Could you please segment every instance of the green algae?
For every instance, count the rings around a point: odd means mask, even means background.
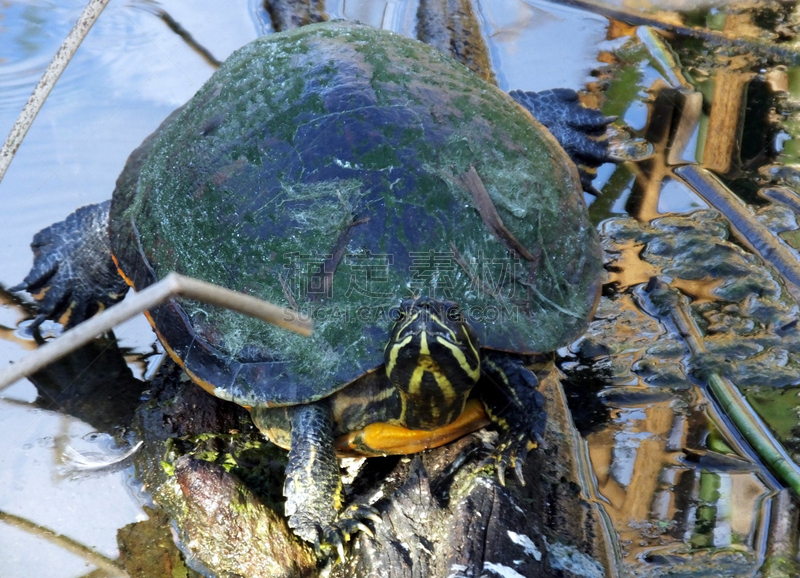
[[[327,23],[259,39],[235,53],[184,108],[155,137],[131,188],[116,191],[112,220],[115,250],[126,272],[150,266],[158,278],[173,270],[296,308],[316,321],[311,341],[222,309],[184,301],[183,307],[201,338],[233,358],[287,360],[298,401],[324,396],[380,363],[393,309],[404,298],[421,294],[456,299],[469,311],[485,346],[541,352],[563,345],[584,329],[599,285],[600,262],[597,236],[588,220],[575,169],[555,141],[508,96],[433,49],[395,35],[345,23]],[[472,167],[478,172],[505,226],[522,245],[540,257],[537,263],[523,262],[487,229],[471,197],[456,181]],[[130,248],[139,242],[148,266]]]

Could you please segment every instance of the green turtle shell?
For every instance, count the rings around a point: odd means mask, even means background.
[[[552,136],[510,97],[432,47],[388,32],[342,21],[315,25],[258,39],[234,53],[191,100],[174,114],[131,156],[113,194],[110,225],[112,248],[121,270],[137,290],[147,286],[174,270],[310,314],[316,323],[309,339],[233,312],[190,301],[168,304],[150,312],[150,318],[172,355],[219,396],[249,406],[293,405],[326,397],[380,364],[399,301],[418,294],[455,300],[474,327],[483,347],[520,352],[549,351],[566,344],[584,330],[599,292],[601,263],[598,237],[588,218],[576,169]]]

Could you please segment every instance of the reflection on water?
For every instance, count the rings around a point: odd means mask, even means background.
[[[703,449],[689,459],[684,451],[691,447],[689,426],[701,427],[705,416],[675,412],[674,398],[636,406],[632,404],[612,409],[610,423],[602,430],[587,436],[590,457],[600,493],[607,501],[605,508],[613,520],[625,556],[630,560],[654,560],[658,557],[687,554],[687,544],[693,548],[731,548],[753,553],[758,551],[760,511],[752,506],[760,503],[770,490],[747,465],[697,459]]]
[[[673,39],[683,64],[640,29],[612,26],[604,17],[536,0],[477,2],[477,11],[499,84],[504,88],[588,87],[587,101],[596,101],[654,144],[657,154],[642,163],[601,167],[596,184],[605,194],[591,201],[591,216],[604,234],[608,268],[605,294],[588,335],[561,353],[577,424],[584,437],[600,503],[619,539],[619,575],[746,575],[754,573],[764,559],[770,521],[766,513],[778,482],[756,460],[705,392],[701,371],[726,372],[766,412],[775,387],[796,385],[800,358],[796,328],[789,326],[799,310],[764,265],[728,239],[727,226],[673,171],[674,165],[696,161],[724,176],[727,185],[750,201],[764,184],[797,189],[797,135],[796,110],[798,69],[703,46],[696,40]],[[176,106],[190,97],[212,69],[141,5],[113,1],[61,80],[0,187],[0,285],[18,283],[31,261],[28,245],[34,233],[82,204],[107,199],[129,152]],[[114,432],[125,426],[127,411],[146,393],[125,367],[98,367],[100,352],[74,359],[71,372],[87,370],[107,383],[89,383],[76,378],[57,384],[46,376],[14,386],[0,395],[0,507],[67,535],[111,558],[117,557],[116,530],[145,516],[124,472],[76,481],[58,475],[64,445],[96,450],[91,432]],[[0,128],[6,131],[84,3],[0,2]],[[173,1],[159,4],[219,60],[269,27],[267,14],[256,0],[237,5],[211,0],[189,4]],[[82,560],[0,523],[0,576],[79,576],[89,572]],[[686,297],[711,350],[701,369],[668,319],[648,310],[639,289],[659,274]],[[328,13],[414,35],[418,2],[328,1]],[[766,22],[785,27],[792,13],[789,7],[779,14],[742,11],[728,18],[724,11],[692,12],[690,23],[762,40],[777,38],[758,26]],[[0,291],[0,364],[16,359],[36,344],[17,325],[27,315],[18,301]],[[140,356],[153,351],[153,337],[145,321],[137,320],[116,331],[137,377],[157,364]],[[757,217],[789,240],[797,222],[771,207]],[[795,414],[782,413],[780,434],[797,437]],[[685,1],[659,4],[682,9]]]
[[[798,384],[798,335],[793,329],[798,306],[781,283],[781,276],[741,247],[742,236],[730,243],[728,230],[706,200],[673,173],[674,165],[696,161],[723,177],[723,181],[744,199],[753,200],[755,190],[768,182],[764,175],[786,174],[783,169],[766,169],[780,150],[783,162],[794,162],[791,151],[794,104],[787,105],[786,67],[766,68],[739,51],[710,50],[708,44],[678,38],[673,41],[679,60],[657,39],[638,31],[603,60],[611,65],[599,74],[618,98],[606,108],[628,120],[647,110],[647,121],[638,125],[658,153],[632,170],[623,166],[604,174],[604,192],[614,199],[597,199],[590,208],[598,222],[609,213],[626,212],[634,217],[603,222],[608,274],[606,292],[588,334],[573,346],[563,362],[566,373],[599,371],[607,385],[598,393],[610,418],[606,424],[595,424],[585,437],[599,495],[621,544],[622,575],[651,576],[749,575],[760,569],[775,531],[768,511],[779,485],[710,399],[704,376],[712,372],[732,381],[764,404],[757,407],[765,417],[780,416],[774,426],[795,448],[797,412],[772,410],[768,389]],[[655,274],[668,282],[686,302],[708,352],[701,357],[692,353],[669,316],[647,302],[645,286]],[[784,22],[794,17],[793,9],[777,10],[756,6],[752,12],[702,14],[694,12],[692,25],[708,25],[730,36],[758,39],[775,37],[755,23]],[[797,229],[796,218],[781,207],[766,206],[736,224],[739,231],[766,227],[772,236]],[[581,398],[573,391],[570,399],[579,407]],[[686,217],[662,217],[676,213],[692,213]]]

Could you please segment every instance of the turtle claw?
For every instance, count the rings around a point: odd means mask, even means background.
[[[339,561],[344,562],[345,552],[345,545],[360,531],[374,539],[374,531],[363,521],[370,520],[376,523],[383,522],[377,510],[371,506],[360,504],[353,504],[340,514],[339,519],[332,523],[324,525],[316,524],[314,528],[316,536],[314,542],[316,554],[320,557],[330,556],[335,551],[338,555]]]
[[[615,121],[616,117],[603,115],[601,111],[583,106],[576,91],[568,89],[553,89],[539,92],[513,91],[509,93],[511,97],[528,110],[536,119],[547,127],[574,161],[578,164],[593,168],[612,160],[608,148],[608,144],[604,138],[608,125]]]
[[[34,329],[38,327],[47,320],[47,314],[45,313],[40,313],[40,314],[36,316],[32,322],[30,323],[29,328],[33,330]]]
[[[501,485],[501,486],[505,487],[505,472],[506,464],[502,461],[498,461],[496,468],[498,479]]]
[[[371,508],[373,512],[365,517],[371,520],[376,524],[380,524],[383,520],[382,519],[378,513],[374,508]]]
[[[27,286],[25,282],[22,282],[18,284],[8,288],[7,291],[10,293],[16,293],[27,289]]]
[[[349,536],[343,536],[338,528],[332,527],[323,533],[325,534],[322,543],[334,548],[338,554],[340,562],[344,562],[345,555],[344,548],[344,542],[349,540]],[[318,555],[324,555],[319,538],[314,545]]]
[[[523,473],[523,467],[532,443],[524,432],[511,436],[499,444],[491,457],[484,461],[485,464],[492,463],[494,464],[500,485],[505,487],[506,483],[505,473],[509,467],[513,468],[516,478],[523,487],[526,484]]]
[[[515,462],[515,473],[522,486],[526,485],[525,484],[523,473],[523,469],[522,469],[524,461],[523,459],[516,459]]]
[[[319,558],[333,557],[336,551],[340,560],[344,560],[346,543],[360,531],[365,531],[370,535],[374,535],[365,522],[371,519],[375,524],[381,521],[378,511],[370,505],[355,502],[340,510],[342,491],[339,463],[336,458],[332,433],[333,425],[330,410],[326,403],[316,402],[292,407],[290,420],[292,435],[284,489],[286,500],[285,511],[289,518],[288,525],[298,537],[315,545]],[[256,409],[256,423],[261,424],[259,414]]]
[[[372,530],[365,524],[359,521],[356,525],[359,530],[363,533],[367,535],[372,539],[376,538]]]
[[[358,531],[365,531],[369,536],[374,538],[374,534],[370,528],[363,522],[370,519],[375,525],[383,522],[377,510],[369,505],[355,503],[348,507],[340,516],[337,525],[341,527],[347,540]]]
[[[328,526],[324,527],[318,524],[314,528],[315,532],[314,547],[315,552],[318,558],[326,558],[332,551],[336,551],[340,561],[344,561],[344,543],[347,541],[344,535],[342,535],[339,529],[334,526]]]
[[[484,374],[482,382],[486,388],[482,393],[483,402],[489,415],[500,431],[500,438],[489,460],[493,462],[501,485],[505,485],[505,474],[508,467],[512,467],[521,485],[525,485],[523,467],[530,450],[539,446],[545,428],[546,414],[544,409],[545,399],[538,389],[539,381],[535,374],[525,366],[521,359],[493,353],[484,360],[482,368]]]

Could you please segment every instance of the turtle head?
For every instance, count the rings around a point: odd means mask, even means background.
[[[439,412],[442,419],[455,408],[461,408],[468,394],[480,376],[480,360],[478,342],[474,331],[465,319],[460,307],[453,301],[422,297],[403,301],[398,310],[398,317],[385,350],[385,362],[387,375],[406,402],[413,401],[415,407],[429,407],[432,414]],[[431,416],[431,420],[438,421],[436,414]]]

